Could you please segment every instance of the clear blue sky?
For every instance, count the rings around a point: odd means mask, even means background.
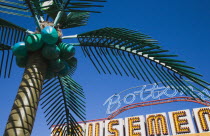
[[[187,61],[187,65],[195,67],[195,71],[205,76],[202,78],[210,83],[210,60],[209,62],[210,55],[209,51],[210,51],[210,2],[209,0],[132,0],[108,0],[104,8],[99,8],[103,12],[100,14],[93,14],[91,15],[87,26],[72,29],[64,32],[65,35],[77,34],[105,27],[122,27],[142,32],[142,33],[150,35],[154,39],[158,40],[162,47],[169,50],[171,54],[177,54],[179,59]],[[107,108],[102,105],[108,97],[125,89],[136,86],[147,84],[149,83],[126,77],[111,75],[98,74],[96,70],[88,59],[84,57],[79,47],[77,48],[76,56],[78,59],[78,69],[73,77],[78,83],[82,85],[86,95],[87,116],[87,120],[102,118],[107,117],[105,112]],[[20,81],[23,70],[13,66],[12,78],[8,79],[0,79],[1,92],[0,99],[0,135],[2,135],[5,127],[6,122],[12,106]],[[175,104],[168,104],[156,106],[152,106],[145,108],[140,108],[127,112],[122,116],[142,115],[161,112],[173,111],[183,109],[191,109],[194,107],[202,107],[202,105],[188,103],[183,106],[179,105],[187,103],[173,103]],[[48,136],[50,133],[46,124],[42,110],[38,108],[38,112],[32,136]],[[33,30],[35,29],[33,22],[28,19],[24,20],[24,18],[10,15],[9,16],[1,13],[0,17],[6,19],[23,27]],[[64,42],[71,42],[70,39]]]

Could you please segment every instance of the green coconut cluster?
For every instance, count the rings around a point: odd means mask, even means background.
[[[13,53],[16,57],[16,63],[19,67],[24,68],[26,67],[27,60],[30,53],[35,52],[39,50],[41,50],[42,56],[47,60],[48,66],[47,70],[46,79],[50,79],[58,75],[59,76],[64,76],[68,75],[71,71],[71,67],[73,67],[77,62],[77,60],[73,57],[75,53],[75,48],[71,44],[63,43],[56,44],[58,40],[58,33],[55,28],[51,27],[52,26],[48,26],[43,29],[42,30],[40,34],[31,34],[27,36],[23,42],[16,43],[12,48]]]

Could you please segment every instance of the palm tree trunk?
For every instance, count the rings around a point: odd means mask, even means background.
[[[45,74],[46,74],[46,64],[43,59],[40,52],[36,52],[36,53],[31,54],[28,59],[27,65],[25,69],[21,83],[11,111],[6,127],[5,131],[4,136],[30,136],[32,131],[33,126],[35,119],[36,113],[38,106],[39,101],[43,83]]]

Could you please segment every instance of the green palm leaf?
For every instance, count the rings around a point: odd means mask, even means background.
[[[71,79],[69,75],[64,77],[57,77],[53,79],[49,80],[47,80],[44,84],[43,93],[42,91],[41,100],[41,105],[44,110],[46,110],[44,112],[46,115],[48,126],[49,124],[51,129],[54,124],[54,132],[59,135],[60,131],[58,130],[65,130],[62,136],[73,135],[79,134],[80,132],[78,127],[78,124],[75,118],[76,117],[77,117],[83,121],[85,120],[85,106],[82,104],[84,103],[83,99],[85,98],[81,86]]]
[[[0,3],[0,12],[8,14],[17,15],[17,16],[30,17],[30,16],[27,6],[26,6],[24,1],[20,1],[16,0],[15,1],[1,0]]]
[[[53,0],[53,2],[53,4],[59,7],[61,8],[59,9],[63,9],[66,12],[98,12],[96,11],[90,11],[84,10],[87,8],[98,7],[102,7],[104,6],[100,5],[94,3],[101,2],[107,2],[104,0],[58,0],[60,1],[56,0]],[[45,0],[49,2],[50,1],[52,1],[52,0]]]
[[[12,23],[1,18],[0,19],[0,26],[3,26],[13,28],[24,31],[28,30],[24,28],[14,24],[15,23]]]
[[[43,20],[49,21],[49,17],[54,21],[54,25],[60,24],[62,29],[76,27],[86,25],[88,17],[89,17],[89,12],[97,13],[101,13],[100,12],[91,10],[87,10],[90,8],[99,7],[104,7],[101,5],[99,5],[95,3],[102,2],[106,2],[103,0],[52,0],[25,0],[21,1],[15,0],[16,1],[1,0],[0,3],[0,12],[19,16],[28,17],[33,17],[35,20],[37,26],[40,30],[40,22],[45,21]]]
[[[71,70],[69,74],[70,77],[73,76],[77,68],[77,59],[75,57],[71,58],[71,59],[73,63],[71,63],[70,68],[71,66]]]
[[[92,12],[99,13],[101,12],[87,10],[86,8],[95,7],[104,7],[100,5],[94,5],[94,3],[100,2],[104,2],[106,1],[96,0],[78,0],[70,1],[72,0],[61,1],[57,1],[47,0],[49,1],[45,1],[40,7],[44,14],[45,14],[49,17],[50,17],[54,20],[55,24],[57,24],[59,23],[61,27],[60,28],[62,29],[76,27],[86,25],[87,20],[89,16],[89,12]]]
[[[60,27],[62,29],[71,28],[75,27],[82,26],[86,25],[89,17],[89,12],[72,12],[68,14],[66,18],[66,20],[62,21],[61,20]]]
[[[201,75],[191,71],[192,67],[181,64],[186,62],[175,59],[172,58],[177,55],[162,54],[169,51],[164,50],[159,46],[157,41],[152,39],[148,36],[138,32],[122,28],[105,28],[85,33],[78,35],[78,39],[84,53],[92,62],[96,68],[99,73],[107,73],[111,74],[114,73],[117,75],[124,75],[131,76],[138,79],[142,79],[151,83],[156,82],[154,83],[162,82],[166,87],[170,87],[171,89],[175,89],[182,92],[186,95],[189,95],[194,97],[198,97],[187,85],[195,86],[188,81],[188,80],[192,81],[198,85],[207,89],[210,90],[206,85],[210,84],[197,77]]]
[[[25,29],[14,24],[5,20],[1,19],[0,20],[0,57],[0,77],[3,76],[5,77],[3,78],[10,77],[11,70],[14,56],[13,55],[11,51],[11,46],[18,42],[23,41],[27,34]]]

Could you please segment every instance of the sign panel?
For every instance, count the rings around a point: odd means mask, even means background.
[[[146,135],[145,123],[145,119],[144,116],[136,116],[132,117],[129,117],[125,118],[125,135],[128,136],[142,136]]]
[[[196,133],[195,132],[195,131],[192,120],[192,117],[189,110],[183,110],[179,111],[175,111],[169,112],[169,117],[171,124],[172,134],[175,135],[190,134]]]
[[[206,132],[210,132],[210,108],[208,107],[204,107],[202,108],[197,108],[193,109],[193,110],[195,117],[196,123],[198,127],[198,131],[201,133]]]
[[[210,107],[205,107],[201,108],[194,108],[193,110],[194,116],[191,114],[189,109],[164,113],[149,114],[145,116],[141,115],[129,117],[126,117],[125,119],[119,118],[121,119],[116,119],[99,121],[84,123],[80,123],[80,127],[78,127],[82,130],[83,134],[80,136],[210,136]],[[55,128],[52,128],[52,135],[50,136],[62,136],[63,132],[63,130],[59,130]],[[192,121],[195,119],[195,122]],[[169,122],[168,120],[169,117]]]
[[[103,130],[104,126],[104,125],[103,121],[99,121],[101,122],[95,122],[87,123],[85,129],[86,127],[86,132],[85,136],[102,136],[104,132],[104,128]]]
[[[147,126],[147,132],[148,136],[169,136],[169,131],[167,117],[166,113],[156,113],[158,114],[154,114],[146,115],[147,123],[146,122]]]

